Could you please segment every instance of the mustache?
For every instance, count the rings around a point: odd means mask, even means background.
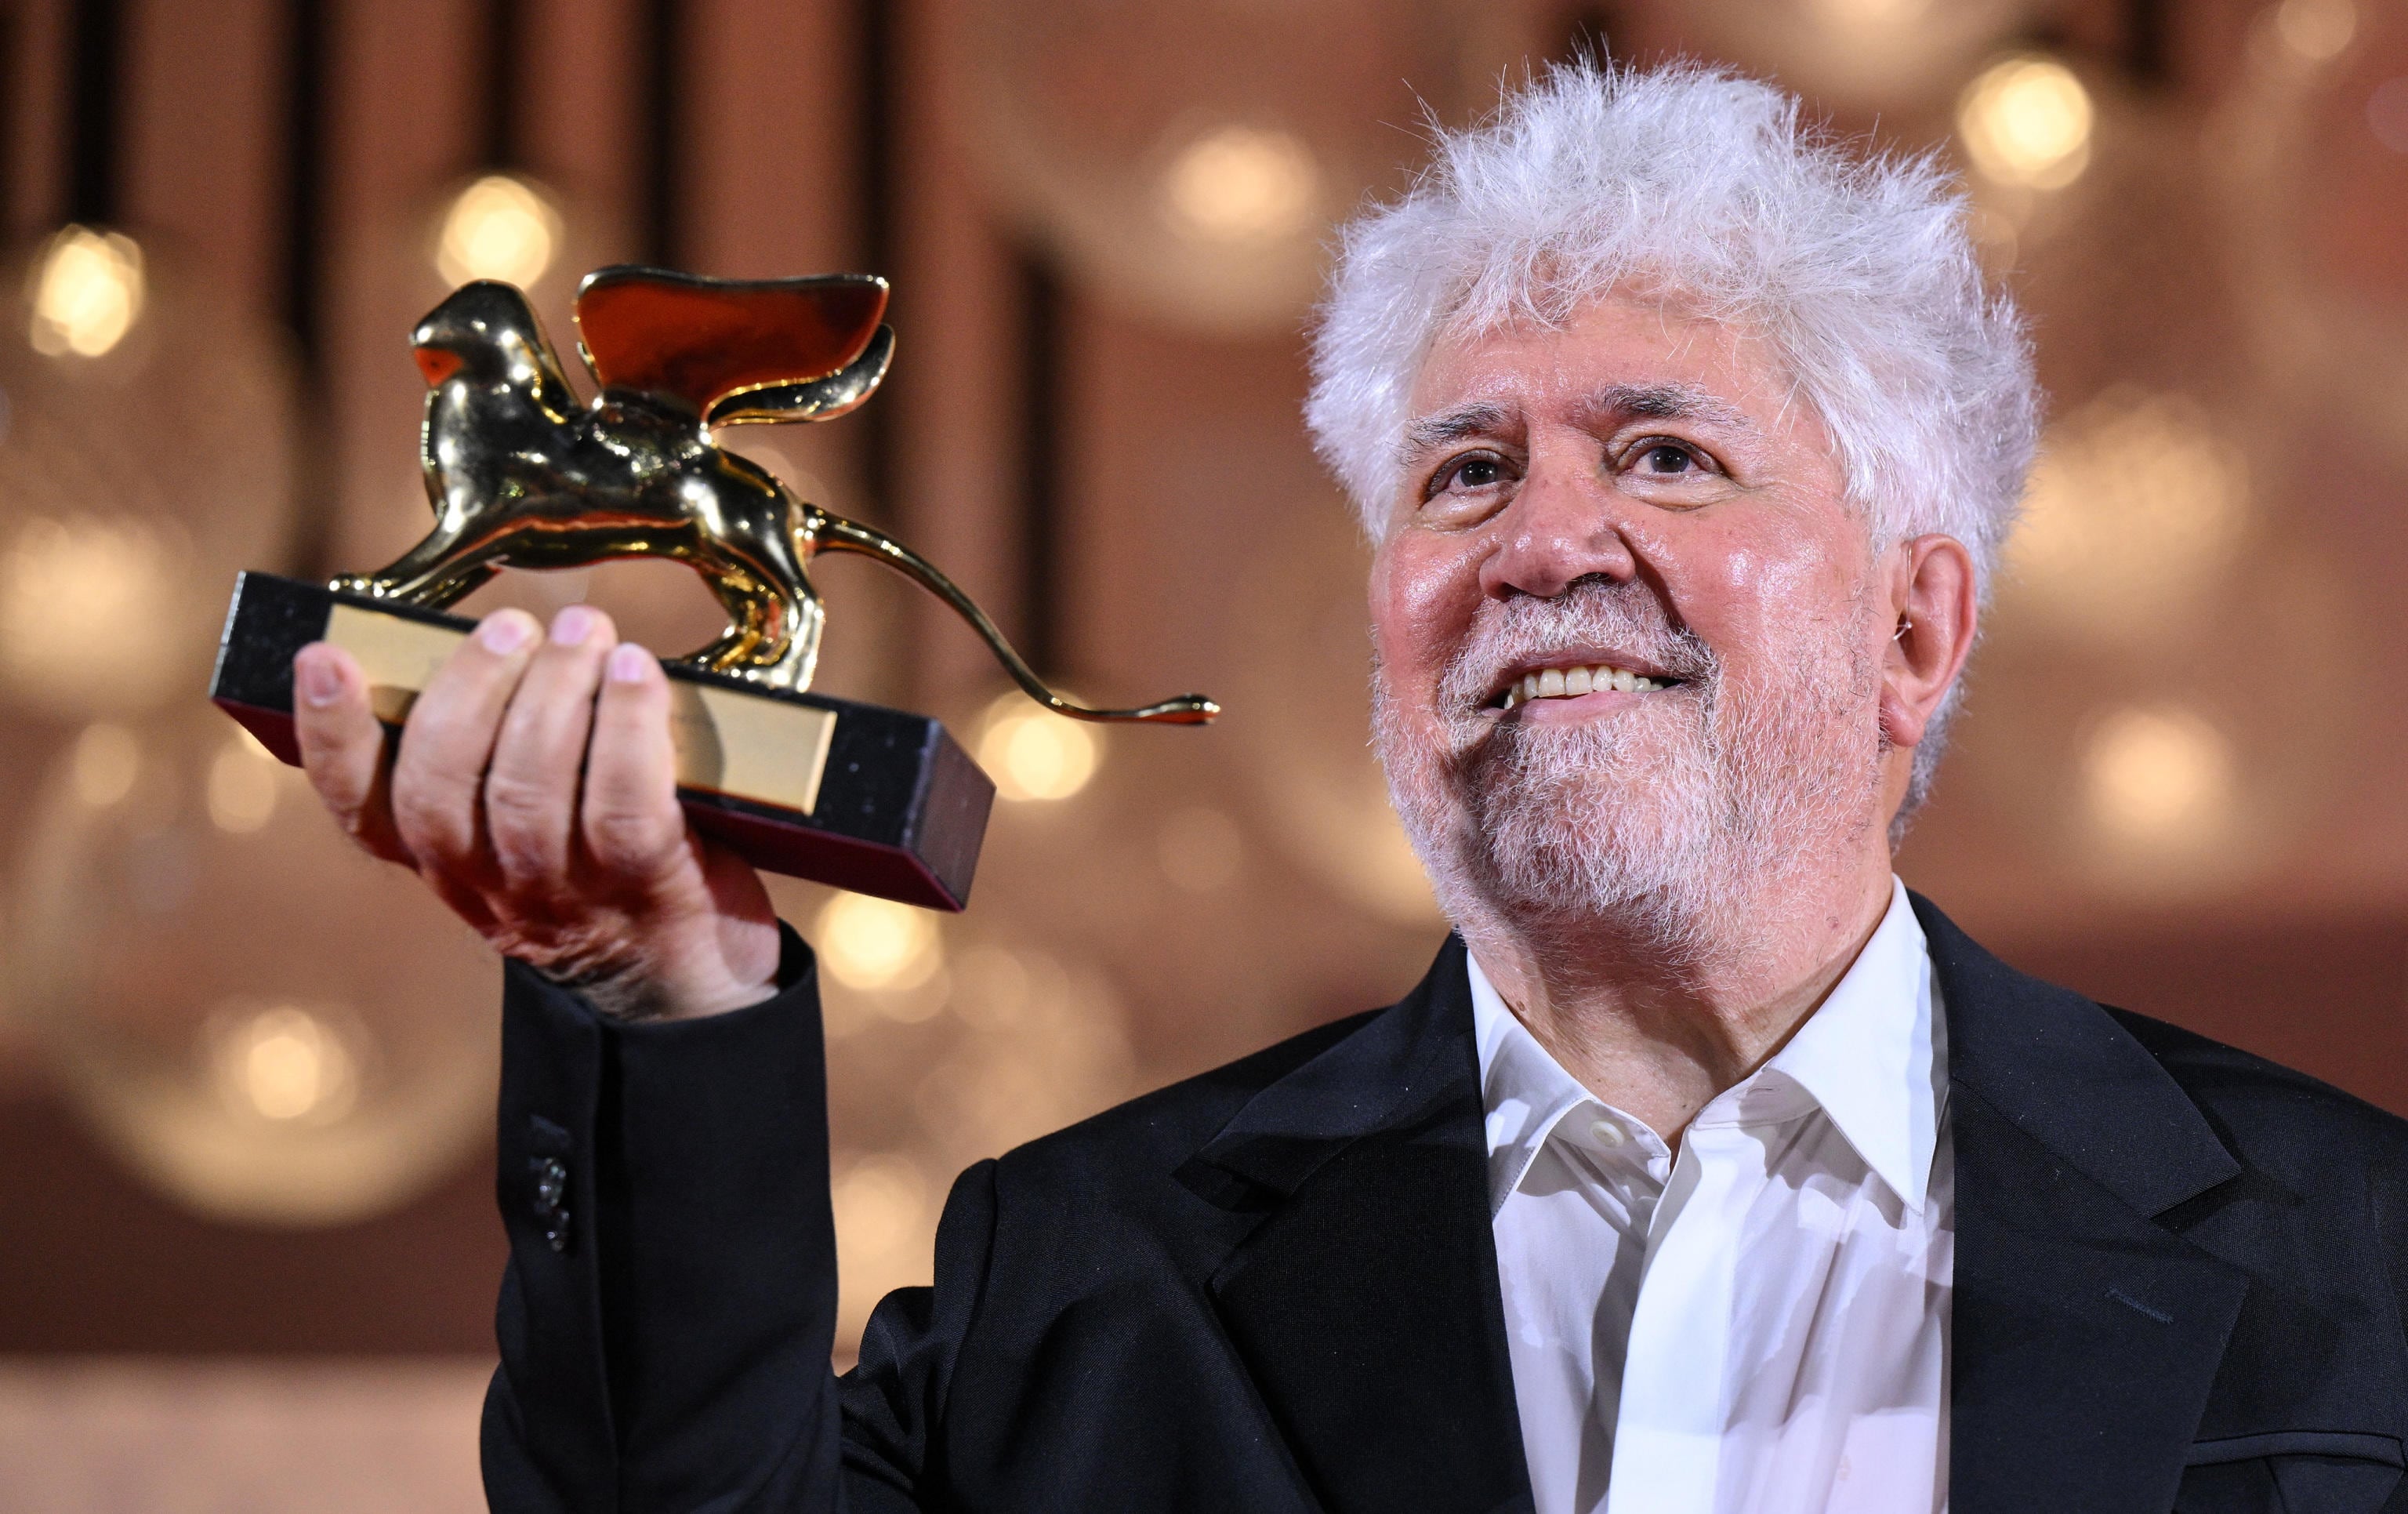
[[[1602,648],[1654,665],[1682,683],[1710,686],[1720,671],[1712,649],[1687,627],[1676,624],[1643,584],[1592,575],[1577,580],[1550,599],[1525,596],[1485,604],[1476,615],[1472,631],[1440,680],[1440,707],[1449,718],[1470,718],[1486,702],[1506,670],[1569,655],[1585,655]]]

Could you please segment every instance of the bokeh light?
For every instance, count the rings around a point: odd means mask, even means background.
[[[2365,115],[2369,130],[2385,148],[2396,153],[2408,153],[2408,77],[2395,77],[2382,82],[2370,93],[2365,109]]]
[[[838,1252],[839,1335],[856,1340],[877,1301],[896,1288],[928,1282],[932,1268],[929,1241],[937,1196],[926,1175],[907,1154],[881,1151],[834,1164],[831,1197]]]
[[[538,282],[553,265],[563,239],[564,221],[550,194],[531,180],[511,174],[491,174],[477,180],[461,190],[443,215],[436,253],[437,267],[448,283],[458,284],[477,280],[496,280],[524,288]]]
[[[821,909],[813,937],[821,962],[843,986],[867,990],[909,990],[927,983],[942,966],[941,944],[932,918],[924,911],[890,901],[852,893],[838,893]]]
[[[30,342],[43,355],[97,357],[118,347],[142,311],[146,293],[142,250],[133,239],[122,234],[70,224],[55,235],[36,261],[32,273]]]
[[[127,796],[139,774],[141,757],[138,742],[131,730],[115,722],[94,722],[79,734],[70,761],[71,785],[76,798],[90,808],[100,809],[113,805]]]
[[[335,1121],[348,1114],[358,1097],[354,1054],[326,1019],[293,1004],[279,1004],[253,1012],[223,1011],[208,1027],[208,1038],[214,1043],[212,1060],[220,1089],[232,1107],[271,1121]]]
[[[1044,710],[1015,692],[999,697],[988,710],[977,745],[977,757],[996,786],[999,797],[1011,801],[1052,801],[1068,799],[1085,787],[1098,768],[1101,743],[1093,728]]]
[[[306,1227],[346,1224],[402,1204],[452,1174],[489,1133],[496,1056],[493,954],[407,871],[375,861],[347,842],[315,804],[291,800],[304,782],[195,698],[154,715],[89,724],[61,750],[29,813],[10,907],[11,949],[0,961],[9,1009],[43,1045],[46,1062],[95,1137],[137,1174],[184,1208],[231,1223]]]
[[[171,691],[184,667],[182,649],[154,628],[161,611],[185,597],[181,534],[174,522],[154,523],[128,516],[78,512],[63,517],[38,516],[26,522],[0,556],[0,678],[17,697],[54,714],[80,715],[155,704]]]
[[[1956,118],[1960,137],[1978,171],[2002,184],[2042,190],[2064,188],[2079,178],[2088,165],[2096,112],[2087,90],[2070,69],[2050,58],[2025,56],[2001,61],[1980,74],[1961,95]]]
[[[1197,137],[1178,151],[1164,173],[1163,196],[1166,212],[1181,234],[1207,242],[1245,244],[1277,241],[1302,236],[1316,225],[1320,177],[1310,150],[1291,133],[1267,128],[1229,123]]]
[[[1909,24],[1921,20],[1932,7],[1933,0],[1806,0],[1807,7],[1816,20],[1839,31],[1855,32]]]
[[[267,752],[248,731],[237,726],[211,761],[206,784],[206,801],[212,823],[224,832],[242,833],[260,829],[273,817],[283,784],[294,773]]]
[[[2230,743],[2215,727],[2196,713],[2179,706],[2123,708],[2101,718],[2086,744],[2083,767],[2089,813],[2104,833],[2115,842],[2161,851],[2209,842],[2220,831],[2235,800],[2236,773]]]
[[[2313,62],[2322,62],[2339,55],[2355,37],[2358,21],[2353,0],[2285,0],[2274,11],[2274,28],[2283,42],[2300,56]]]
[[[2120,385],[2107,390],[2052,427],[2028,486],[2023,517],[2008,544],[2006,597],[2010,606],[2039,611],[2055,629],[2078,635],[2105,637],[2180,635],[2186,614],[2203,607],[2236,557],[2249,523],[2249,476],[2244,454],[2203,406],[2191,397]]]

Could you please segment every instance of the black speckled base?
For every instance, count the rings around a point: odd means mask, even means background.
[[[695,829],[722,842],[758,868],[933,909],[959,912],[966,903],[995,793],[994,785],[939,723],[930,717],[816,695],[766,690],[737,678],[671,666],[670,677],[727,689],[748,698],[788,702],[836,713],[838,717],[814,809],[809,814],[700,789],[680,788],[680,799]],[[324,633],[337,600],[378,613],[466,630],[473,623],[460,617],[334,591],[322,586],[255,572],[239,575],[222,638],[209,697],[288,764],[299,760],[292,726],[294,655]]]

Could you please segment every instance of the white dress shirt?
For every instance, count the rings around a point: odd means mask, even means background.
[[[1954,1165],[1945,1127],[1945,1037],[1924,934],[1896,880],[1890,906],[1865,948],[1821,1006],[1759,1071],[1705,1104],[1677,1155],[1641,1121],[1597,1100],[1566,1072],[1505,1005],[1475,959],[1469,966],[1486,1119],[1493,1222],[1522,1432],[1538,1514],[1818,1514],[1827,1510],[1927,1514],[1945,1507]]]

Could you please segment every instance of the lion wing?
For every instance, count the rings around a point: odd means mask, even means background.
[[[602,385],[674,398],[709,421],[716,411],[742,410],[744,419],[771,419],[777,410],[791,410],[793,420],[813,418],[810,406],[783,406],[778,390],[807,394],[812,382],[838,373],[863,356],[877,335],[889,294],[885,280],[867,275],[834,275],[771,281],[721,280],[629,265],[600,269],[582,281],[573,308],[580,352]],[[736,407],[727,402],[749,395],[752,402]]]

